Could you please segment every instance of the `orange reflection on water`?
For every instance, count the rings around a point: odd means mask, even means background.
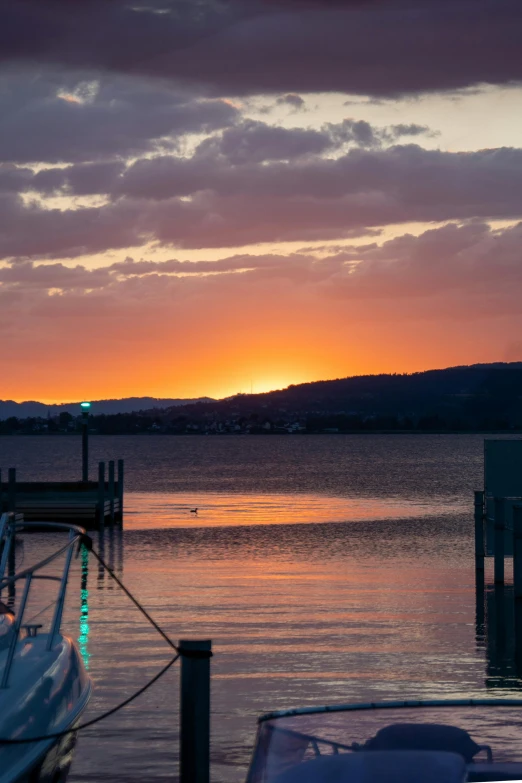
[[[451,513],[459,513],[466,509],[465,504],[430,498],[423,501],[411,501],[396,498],[354,497],[339,497],[315,494],[224,494],[208,492],[186,493],[170,493],[129,493],[126,498],[125,527],[143,529],[181,527],[211,527],[251,525],[295,524],[416,518]],[[197,514],[190,510],[197,508]]]

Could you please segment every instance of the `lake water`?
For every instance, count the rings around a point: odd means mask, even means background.
[[[519,693],[509,628],[503,639],[486,638],[476,607],[473,554],[473,490],[482,486],[483,437],[476,435],[363,435],[359,436],[181,437],[92,437],[91,460],[126,458],[126,497],[125,531],[108,532],[94,541],[131,589],[173,638],[212,638],[212,780],[244,781],[258,715],[269,710],[323,703],[401,698],[461,697]],[[65,623],[67,631],[78,639],[96,686],[88,717],[109,708],[139,687],[169,659],[169,649],[107,577],[90,562],[87,589],[80,593],[81,560],[74,565]],[[177,769],[178,664],[162,680],[129,708],[81,735],[71,781],[172,781]],[[80,471],[80,443],[77,437],[0,438],[0,466],[17,465],[20,480],[77,478]],[[55,537],[27,536],[18,555],[28,562],[54,545]],[[486,592],[489,623],[509,605],[509,587],[501,596]]]

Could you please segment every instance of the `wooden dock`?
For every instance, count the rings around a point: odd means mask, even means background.
[[[106,525],[123,524],[124,472],[123,460],[118,460],[116,476],[114,460],[108,462],[108,481],[105,477],[105,462],[100,462],[98,466],[98,481],[54,482],[17,482],[15,468],[9,468],[7,482],[2,482],[0,472],[0,512],[11,511],[22,514],[26,521],[51,521],[77,523],[89,529],[98,529]]]

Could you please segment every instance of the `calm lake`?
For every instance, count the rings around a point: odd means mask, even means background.
[[[478,435],[336,435],[330,436],[202,437],[128,436],[91,438],[92,476],[98,459],[125,459],[127,496],[124,528],[94,539],[121,578],[173,638],[211,638],[213,643],[212,676],[213,781],[244,781],[259,713],[293,706],[412,697],[426,698],[513,694],[520,684],[514,673],[511,637],[490,643],[477,621],[473,559],[473,490],[482,487],[483,437]],[[74,564],[64,629],[78,640],[96,687],[86,718],[95,716],[132,693],[169,660],[170,650],[93,561],[89,565],[87,588],[80,591],[81,558]],[[171,781],[177,772],[178,692],[179,669],[177,663],[163,679],[127,709],[81,735],[71,781]],[[81,441],[75,437],[0,437],[0,467],[16,466],[20,480],[79,478]],[[49,550],[57,539],[36,535],[26,538],[17,556],[27,562]]]

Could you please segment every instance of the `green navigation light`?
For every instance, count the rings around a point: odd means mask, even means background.
[[[80,406],[85,409],[89,409],[91,407],[91,403],[86,401],[80,403]]]

